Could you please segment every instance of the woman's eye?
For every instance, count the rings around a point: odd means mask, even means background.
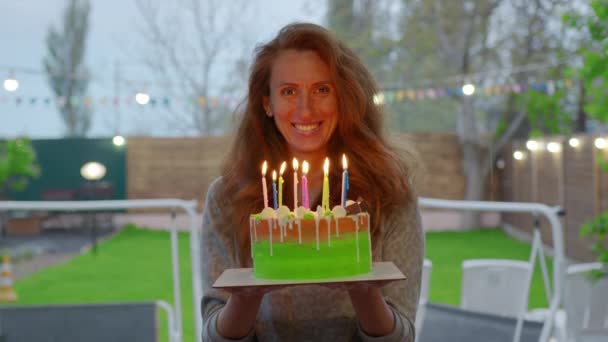
[[[317,93],[322,94],[326,94],[330,93],[331,90],[329,86],[324,85],[317,88]]]
[[[285,88],[281,90],[281,94],[284,95],[290,96],[295,94],[296,92],[296,90],[292,88]]]

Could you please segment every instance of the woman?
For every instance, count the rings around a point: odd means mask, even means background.
[[[414,320],[418,301],[423,253],[423,236],[418,220],[415,196],[409,182],[409,171],[401,156],[389,147],[382,134],[381,109],[372,102],[378,87],[358,57],[327,30],[314,24],[292,24],[283,28],[273,40],[257,48],[249,80],[246,107],[231,151],[223,167],[223,177],[213,182],[208,191],[203,218],[203,288],[202,313],[204,324],[204,339],[212,341],[234,340],[325,341],[373,340],[378,341],[414,341]],[[310,162],[309,185],[311,207],[315,208],[321,201],[323,160],[327,156],[338,165],[342,152],[349,157],[350,198],[363,197],[370,205],[373,261],[393,261],[406,276],[408,280],[391,283],[383,287],[371,284],[360,284],[348,287],[304,286],[240,290],[230,293],[210,287],[226,268],[251,267],[248,218],[251,213],[260,212],[263,207],[260,182],[260,167],[263,160],[277,166],[283,161],[295,158]],[[340,203],[340,167],[333,167],[330,177],[331,203]],[[284,203],[292,203],[291,192],[286,191]],[[286,177],[285,189],[291,189],[290,177]]]

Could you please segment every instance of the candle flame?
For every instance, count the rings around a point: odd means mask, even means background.
[[[267,161],[264,161],[262,167],[262,175],[265,176],[267,171]]]
[[[274,181],[276,181],[277,175],[276,170],[273,170],[272,175],[273,182]]]
[[[329,159],[327,158],[326,157],[323,168],[324,172],[324,175],[327,176],[329,172]]]
[[[294,158],[293,157],[292,166],[294,170],[294,171],[298,171],[299,165],[298,159]]]
[[[302,171],[305,176],[308,173],[309,169],[309,163],[307,161],[303,161],[302,167]]]
[[[348,167],[347,159],[346,158],[345,154],[343,154],[342,157],[342,161],[343,169],[347,169]]]
[[[281,165],[279,174],[282,176],[286,168],[286,162],[283,162]]]

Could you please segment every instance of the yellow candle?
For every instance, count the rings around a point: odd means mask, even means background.
[[[324,172],[323,186],[322,201],[322,208],[325,210],[330,210],[329,199],[329,182],[328,178],[329,170],[329,159],[327,158],[326,157],[323,168]]]
[[[279,183],[278,204],[279,208],[283,204],[282,197],[282,192],[284,180],[282,176],[286,168],[286,162],[283,162],[281,165],[279,173]]]

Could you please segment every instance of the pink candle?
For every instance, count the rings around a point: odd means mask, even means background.
[[[268,203],[267,186],[265,175],[266,175],[267,167],[267,163],[265,160],[262,166],[262,180],[263,192],[264,208],[266,208],[268,207]]]
[[[307,161],[303,161],[302,168],[302,195],[303,207],[308,208],[306,209],[310,208],[308,195],[308,188],[307,175],[309,167],[309,165]]]
[[[293,210],[295,211],[298,206],[298,194],[297,190],[298,184],[298,180],[297,173],[299,165],[297,158],[293,158],[292,167],[293,165],[294,175],[294,187],[293,185],[294,193],[293,191],[294,203]]]

